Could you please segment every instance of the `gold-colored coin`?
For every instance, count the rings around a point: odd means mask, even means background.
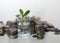
[[[36,25],[37,28],[41,27],[41,25]]]
[[[0,34],[4,33],[3,32],[1,28],[0,29]]]
[[[36,17],[36,20],[39,21],[42,19],[40,17]]]

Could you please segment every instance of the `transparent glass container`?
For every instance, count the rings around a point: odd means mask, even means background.
[[[30,28],[29,22],[23,22],[24,26],[21,25],[21,23],[18,23],[18,27],[20,31],[19,33],[19,37],[22,38],[27,38],[31,35],[30,34],[29,28],[30,30],[29,26]]]

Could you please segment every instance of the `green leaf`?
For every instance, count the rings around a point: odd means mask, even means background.
[[[27,10],[23,16],[23,17],[29,14],[30,12],[30,10]]]
[[[23,10],[21,8],[19,11],[22,16],[23,16]]]

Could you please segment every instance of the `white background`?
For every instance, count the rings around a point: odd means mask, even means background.
[[[42,18],[42,20],[43,20],[47,21],[51,23],[57,27],[60,28],[60,19],[59,21],[60,17],[60,0],[0,0],[0,21],[4,21],[4,22],[8,20],[12,20],[15,19],[15,15],[19,13],[19,10],[20,8],[24,10],[24,11],[28,9],[31,11],[29,15],[34,16],[38,16]]]
[[[0,0],[0,21],[4,21],[4,22],[8,20],[14,20],[15,19],[15,15],[19,13],[19,10],[20,8],[24,10],[24,11],[28,9],[30,9],[30,11],[31,11],[29,15],[32,16],[38,16],[42,18],[42,20],[48,21],[49,22],[56,26],[58,28],[60,28],[60,0]],[[14,39],[10,39],[4,36],[5,37],[0,37],[0,43],[59,43],[60,41],[60,35],[56,36],[54,34],[50,33],[48,34],[46,34],[45,39],[41,40],[33,39],[28,39],[30,40],[26,39],[22,40],[18,38],[19,39],[12,40]]]

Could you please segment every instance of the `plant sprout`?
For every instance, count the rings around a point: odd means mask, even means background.
[[[24,17],[28,15],[30,12],[30,10],[28,10],[24,13],[22,9],[19,10],[19,11],[22,18],[21,19],[21,25],[24,26],[23,21],[24,23]]]

